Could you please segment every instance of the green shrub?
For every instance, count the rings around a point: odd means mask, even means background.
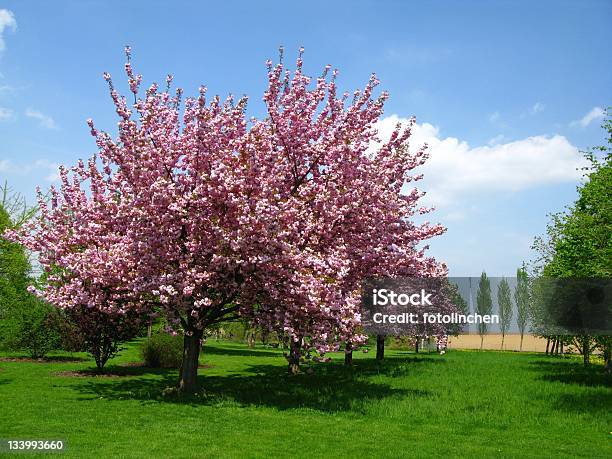
[[[48,304],[31,295],[16,296],[16,302],[3,306],[0,327],[0,349],[15,351],[26,351],[33,359],[44,358],[48,352],[59,347],[60,335],[56,325],[54,308]]]
[[[174,336],[163,332],[153,333],[150,339],[145,340],[141,350],[143,359],[146,366],[154,368],[179,368],[182,362],[183,350],[183,337],[179,335]]]

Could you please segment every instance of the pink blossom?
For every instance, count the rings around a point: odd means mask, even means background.
[[[387,94],[374,95],[379,82],[374,74],[349,103],[348,94],[337,96],[336,71],[328,75],[329,65],[318,80],[303,74],[302,48],[293,71],[268,61],[268,84],[263,96],[267,117],[246,121],[246,99],[208,97],[204,86],[196,97],[182,98],[182,90],[170,94],[171,74],[166,79],[167,89],[161,92],[155,83],[142,93],[139,88],[142,76],[133,74],[128,47],[125,71],[135,102],[130,105],[114,88],[109,73],[104,74],[118,118],[118,134],[115,138],[86,121],[99,151],[87,161],[60,170],[60,189],[51,188],[49,201],[39,192],[40,216],[12,237],[39,254],[40,264],[51,277],[42,295],[60,308],[75,308],[87,305],[103,311],[162,311],[170,323],[182,328],[189,337],[221,321],[241,317],[322,353],[337,349],[346,340],[357,346],[366,338],[360,334],[360,282],[370,276],[446,276],[446,266],[427,255],[421,243],[444,232],[441,224],[414,224],[412,217],[425,211],[418,203],[423,193],[416,188],[404,194],[403,185],[418,178],[413,171],[427,160],[427,151],[407,148],[413,121],[397,129],[373,154],[369,150],[377,136],[374,126],[382,114]]]

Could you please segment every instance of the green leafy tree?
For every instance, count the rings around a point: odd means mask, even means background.
[[[2,235],[5,229],[14,228],[14,224],[10,213],[10,207],[4,202],[0,204],[0,290],[3,294],[5,291],[8,296],[10,291],[21,292],[26,290],[29,282],[30,264],[26,253],[23,247],[19,244],[8,241]],[[3,201],[7,199],[5,196]]]
[[[3,201],[0,205],[0,318],[2,318],[2,324],[6,326],[6,321],[10,308],[21,300],[25,293],[29,280],[30,265],[25,252],[22,246],[16,243],[11,242],[2,237],[3,230],[14,227],[11,216],[7,208],[10,201],[7,197],[5,187],[3,195]]]
[[[27,351],[34,358],[44,357],[49,351],[57,347],[59,342],[59,335],[54,324],[52,315],[54,311],[51,306],[43,302],[27,291],[28,285],[32,283],[31,268],[27,253],[21,245],[7,240],[2,235],[6,229],[14,228],[24,222],[33,214],[33,210],[27,207],[24,200],[18,195],[12,194],[6,183],[0,190],[0,195],[2,199],[0,203],[0,347],[7,350]]]
[[[481,315],[490,315],[492,312],[492,301],[490,280],[484,271],[483,271],[480,278],[477,294],[476,312]],[[478,324],[478,332],[481,338],[481,344],[480,348],[482,351],[484,336],[486,333],[489,325],[481,321]]]
[[[606,130],[607,144],[584,152],[589,164],[585,169],[585,182],[577,187],[578,200],[563,213],[553,215],[547,229],[547,239],[536,239],[535,247],[540,255],[541,275],[545,277],[572,278],[607,278],[612,276],[612,200],[612,122],[608,113],[602,127]],[[589,365],[591,352],[598,347],[603,351],[605,367],[608,372],[612,371],[610,358],[612,352],[610,336],[592,336],[585,333],[573,338],[573,343],[582,354],[585,365]]]
[[[500,326],[502,334],[502,339],[501,348],[503,349],[504,345],[505,335],[509,329],[513,313],[513,305],[510,287],[508,281],[502,277],[498,287],[498,293],[497,291],[499,310],[500,322]]]

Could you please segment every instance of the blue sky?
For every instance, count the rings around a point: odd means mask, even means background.
[[[426,141],[431,145],[432,164],[424,169],[428,202],[439,207],[434,218],[448,226],[448,233],[431,244],[433,253],[449,263],[453,275],[478,275],[484,268],[492,275],[512,275],[522,260],[531,258],[529,246],[533,236],[544,232],[547,212],[558,211],[574,199],[581,161],[577,150],[602,143],[601,110],[612,103],[609,38],[612,27],[612,2],[606,1],[430,1],[279,2],[29,1],[0,1],[0,177],[31,200],[36,183],[46,188],[52,181],[57,163],[70,164],[96,150],[84,121],[91,116],[101,128],[112,129],[116,120],[101,73],[108,70],[118,81],[122,73],[124,44],[132,45],[136,71],[144,74],[145,82],[162,81],[167,72],[175,74],[175,82],[192,95],[202,83],[213,93],[250,94],[250,114],[259,115],[265,82],[265,59],[276,57],[279,44],[284,45],[290,59],[301,45],[305,46],[305,70],[316,76],[327,62],[340,69],[340,85],[349,91],[362,86],[374,70],[391,95],[382,131],[396,120],[415,115],[419,123],[414,144]]]

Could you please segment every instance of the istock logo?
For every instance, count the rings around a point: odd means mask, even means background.
[[[362,287],[362,324],[365,332],[389,335],[415,334],[427,336],[437,333],[446,334],[463,334],[476,333],[481,334],[520,333],[520,305],[516,300],[519,287],[517,278],[506,278],[490,277],[485,290],[479,277],[422,278],[415,277],[397,278],[381,278],[366,279]],[[530,319],[540,332],[552,335],[612,335],[612,280],[607,278],[532,278],[526,285],[530,308]],[[504,297],[504,285],[507,292]]]
[[[372,292],[372,297],[373,305],[382,306],[390,305],[397,306],[405,306],[409,305],[416,306],[431,306],[432,304],[430,299],[433,293],[426,293],[425,289],[421,289],[420,293],[409,294],[407,293],[396,293],[395,291],[386,289],[374,289]]]

